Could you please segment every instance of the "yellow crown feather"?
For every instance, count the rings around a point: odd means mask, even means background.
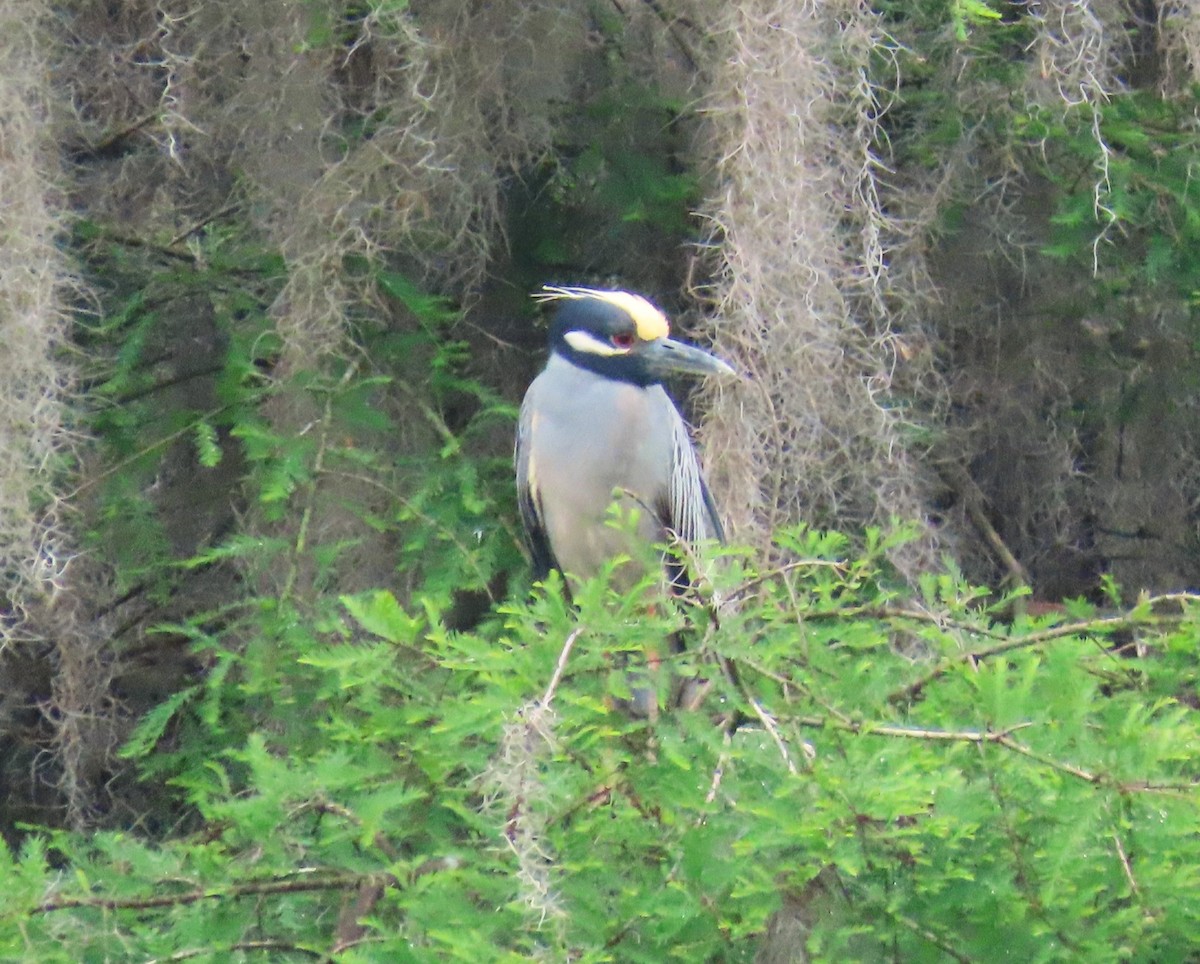
[[[544,285],[542,291],[532,296],[540,302],[567,300],[593,299],[607,303],[623,311],[633,319],[639,338],[644,341],[652,341],[669,336],[669,323],[664,313],[642,296],[619,290],[601,290],[582,287]]]

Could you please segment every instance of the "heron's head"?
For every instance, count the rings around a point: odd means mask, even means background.
[[[671,338],[668,321],[664,313],[642,296],[623,291],[612,291],[575,287],[546,286],[534,297],[541,301],[556,303],[557,309],[550,331],[550,350],[576,365],[606,377],[644,386],[658,383],[674,373],[731,375],[735,371],[725,362],[707,351]]]

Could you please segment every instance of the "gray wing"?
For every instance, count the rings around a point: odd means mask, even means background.
[[[724,533],[714,501],[702,475],[697,456],[686,425],[676,409],[672,430],[672,473],[668,496],[668,525],[684,542],[693,543],[705,540],[715,540],[724,544]]]
[[[535,468],[531,453],[532,407],[530,400],[533,390],[532,385],[522,405],[518,425],[514,456],[518,504],[527,546],[531,554],[534,580],[545,579],[551,570],[560,568],[551,548],[543,520],[540,492],[538,488]]]

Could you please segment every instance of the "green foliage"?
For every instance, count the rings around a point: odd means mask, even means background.
[[[534,284],[565,270],[583,274],[621,266],[627,252],[673,247],[697,233],[693,214],[699,202],[700,186],[697,176],[680,162],[686,135],[682,104],[639,78],[631,76],[618,53],[623,38],[619,22],[606,25],[605,42],[615,51],[608,63],[614,74],[607,86],[597,87],[570,125],[564,125],[556,156],[530,174],[529,196],[516,198],[511,228],[513,253]]]
[[[1135,295],[1163,288],[1193,303],[1200,288],[1200,260],[1195,253],[1200,233],[1200,209],[1194,184],[1195,166],[1200,153],[1200,138],[1194,128],[1195,96],[1168,99],[1148,92],[1131,92],[1103,104],[1099,118],[1077,110],[1060,119],[1038,115],[1027,120],[1021,133],[1051,148],[1049,171],[1063,190],[1055,218],[1056,233],[1046,252],[1058,258],[1079,260],[1096,269],[1103,283],[1097,293],[1102,304],[1117,295]]]
[[[1197,925],[1195,816],[1195,618],[1139,610],[1124,621],[1153,658],[1117,656],[1104,639],[1117,625],[1080,612],[1077,628],[1022,621],[1007,627],[953,576],[927,579],[919,605],[898,599],[879,563],[887,543],[873,533],[866,558],[846,560],[846,539],[807,531],[779,536],[793,564],[781,572],[755,573],[741,554],[730,556],[719,629],[696,611],[689,654],[669,664],[680,675],[702,667],[716,679],[712,707],[736,707],[746,720],[731,737],[709,711],[634,721],[610,708],[637,687],[671,688],[666,672],[631,679],[627,666],[683,622],[669,607],[647,614],[636,596],[614,600],[600,581],[577,593],[577,614],[556,589],[499,609],[472,632],[446,627],[462,590],[490,591],[496,576],[515,567],[508,454],[478,456],[495,433],[509,435],[514,411],[471,377],[449,308],[382,266],[361,265],[406,323],[362,320],[356,335],[367,363],[268,381],[275,343],[263,311],[272,283],[265,270],[248,290],[192,264],[156,274],[156,285],[115,288],[109,321],[90,336],[111,346],[111,366],[96,386],[98,431],[115,466],[99,485],[95,543],[125,577],[169,581],[213,566],[236,565],[264,589],[157,629],[187,642],[203,672],[143,717],[122,754],[159,793],[134,832],[28,832],[19,850],[1,856],[0,958],[20,960],[268,959],[411,960],[749,960],[781,906],[812,922],[806,945],[815,960],[993,958],[1178,960]],[[233,470],[244,501],[272,530],[231,535],[178,555],[151,494],[172,450],[197,471]],[[207,402],[162,404],[159,327],[183,304],[214,291],[220,349]],[[381,588],[333,597],[361,535],[318,532],[322,499],[346,507],[364,532],[396,533],[405,598]],[[298,434],[266,418],[264,400],[290,400],[313,417]],[[347,478],[365,485],[378,500],[337,488]],[[713,670],[719,658],[737,667],[737,685]],[[387,448],[416,426],[419,443]]]
[[[278,287],[280,260],[215,231],[198,249],[194,259],[171,248],[148,249],[107,238],[97,226],[83,223],[78,240],[90,242],[91,266],[101,299],[102,321],[79,328],[77,339],[90,358],[87,429],[99,441],[93,456],[105,467],[84,485],[92,506],[88,548],[117,574],[123,585],[162,594],[175,577],[172,562],[195,546],[172,530],[165,495],[181,477],[192,474],[218,482],[230,439],[254,424],[267,384],[265,375],[279,346],[264,309]]]
[[[122,829],[86,834],[32,827],[0,856],[0,960],[420,960],[749,961],[778,913],[795,917],[811,960],[1184,960],[1194,955],[1200,915],[1197,835],[1197,600],[1168,599],[1109,617],[1076,603],[1067,617],[1025,618],[1019,597],[995,601],[951,572],[924,578],[914,599],[898,590],[883,560],[893,538],[872,531],[857,558],[839,534],[798,530],[777,535],[785,566],[758,572],[749,552],[730,550],[718,580],[719,611],[644,605],[652,585],[619,599],[598,579],[566,602],[556,581],[527,599],[499,588],[518,562],[508,446],[515,410],[475,377],[454,308],[381,261],[348,258],[344,270],[380,298],[355,318],[352,358],[284,376],[274,371],[280,344],[267,313],[283,274],[278,255],[214,227],[187,249],[122,244],[85,222],[79,229],[104,280],[102,320],[79,338],[105,365],[91,373],[99,467],[88,483],[91,550],[115,572],[118,592],[149,586],[165,599],[180,580],[226,566],[241,578],[231,595],[164,615],[148,639],[184,640],[195,672],[140,720],[121,752],[155,800]],[[676,249],[698,189],[680,162],[679,105],[622,66],[623,21],[601,4],[594,13],[613,76],[593,90],[514,215],[513,248],[530,273],[614,264],[613,252]],[[1013,130],[1045,157],[1062,193],[1054,255],[1089,258],[1102,222],[1093,201],[1098,143],[1084,117],[1052,118],[1009,101],[1029,37],[1018,6],[972,0],[880,5],[882,17],[929,41],[898,52],[907,82],[888,118],[901,164],[926,165],[965,136],[1008,143]],[[1193,295],[1190,108],[1121,96],[1102,110],[1103,143],[1110,149],[1106,202],[1135,258],[1105,262],[1112,289],[1161,283]],[[169,529],[162,488],[182,472],[219,479],[246,526],[186,539]],[[327,52],[357,41],[360,22],[384,34],[409,29],[405,0],[368,0],[335,15],[312,3],[308,47]],[[675,677],[707,675],[714,689],[702,711],[635,720],[613,708],[647,688],[665,705]],[[181,315],[205,322],[203,392],[172,349]],[[931,79],[952,61],[965,89],[999,92],[993,102],[934,88]],[[383,117],[371,115],[327,136],[366,140]],[[383,558],[379,585],[357,580],[363,561]],[[689,638],[686,653],[671,657],[661,642],[674,631]],[[481,597],[482,618],[461,619],[460,601]],[[1170,232],[1150,230],[1165,210]]]
[[[327,955],[346,961],[523,960],[536,955],[588,961],[751,960],[771,917],[785,905],[809,923],[807,946],[813,960],[1185,960],[1200,921],[1198,815],[1195,644],[1200,627],[1195,601],[1148,601],[1124,616],[1001,620],[1019,599],[991,604],[952,577],[929,580],[919,601],[897,595],[881,562],[890,540],[872,532],[864,558],[845,558],[846,539],[800,530],[779,537],[793,561],[775,571],[755,572],[746,553],[729,553],[719,580],[719,626],[702,611],[646,610],[641,592],[619,599],[597,579],[566,604],[556,581],[470,633],[447,631],[435,606],[403,605],[386,589],[295,603],[263,598],[223,628],[184,627],[211,672],[148,716],[124,751],[152,778],[167,779],[184,794],[195,817],[156,841],[128,833],[29,833],[20,851],[0,855],[0,957],[64,961],[180,957],[288,960]],[[634,720],[612,709],[649,644],[690,623],[690,650],[640,680],[667,693],[670,673],[705,672],[715,683],[705,711]],[[742,722],[732,734],[721,721],[735,708]]]
[[[1097,89],[1066,104],[1049,99],[1032,103],[1028,95],[1029,54],[1043,31],[1020,6],[976,0],[932,0],[918,4],[883,4],[882,15],[901,43],[895,53],[903,82],[883,124],[899,164],[939,165],[947,152],[969,148],[972,156],[1002,164],[991,176],[1000,177],[1019,169],[1023,180],[1041,176],[1057,187],[1051,197],[1054,232],[1043,253],[1098,276],[1092,311],[1109,306],[1117,297],[1164,297],[1165,293],[1192,300],[1200,289],[1200,263],[1195,254],[1198,224],[1194,171],[1200,147],[1195,129],[1196,88],[1167,95],[1159,89],[1120,88],[1114,80],[1102,95],[1103,71],[1091,78]],[[942,212],[942,228],[956,230],[962,203],[953,198]],[[876,67],[885,86],[896,73],[896,62],[883,57]],[[939,77],[953,76],[953,88],[938,86]]]
[[[444,299],[428,295],[402,274],[363,259],[348,267],[394,306],[397,317],[363,317],[355,333],[366,361],[278,377],[273,371],[280,343],[265,309],[279,288],[280,261],[217,233],[199,246],[196,259],[147,255],[116,242],[93,246],[93,265],[106,284],[104,321],[85,330],[82,340],[97,361],[90,394],[94,406],[88,426],[99,441],[97,456],[105,468],[87,486],[95,505],[89,547],[123,579],[122,585],[165,595],[182,572],[224,560],[277,566],[283,546],[235,534],[208,545],[178,528],[178,489],[191,499],[205,481],[226,501],[226,514],[251,508],[265,523],[280,524],[298,512],[310,515],[332,499],[361,521],[364,533],[399,532],[403,541],[397,565],[427,576],[425,595],[446,609],[461,591],[489,592],[488,586],[519,559],[506,505],[512,505],[510,457],[482,455],[497,434],[509,439],[517,410],[467,373],[467,347],[452,333],[459,313]],[[363,538],[356,536],[315,547],[303,532],[292,556],[311,552],[328,580]],[[308,425],[298,427],[277,419],[279,410],[313,413]],[[381,498],[339,497],[341,487],[368,487]],[[218,518],[210,529],[229,528]],[[273,399],[276,417],[266,414]]]
[[[987,159],[993,150],[1000,156],[1011,147],[1014,118],[1025,114],[1028,107],[1025,92],[1028,53],[1035,35],[1022,8],[1010,4],[959,0],[930,0],[921,3],[883,2],[878,9],[894,42],[875,52],[872,68],[881,90],[898,89],[881,120],[887,140],[879,146],[903,168],[931,171],[941,169],[950,155],[970,144],[972,155]],[[942,215],[952,219],[957,198],[950,197],[951,207]]]

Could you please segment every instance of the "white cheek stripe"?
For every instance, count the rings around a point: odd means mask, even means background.
[[[563,336],[568,345],[579,352],[606,357],[610,357],[627,354],[627,350],[618,349],[584,331],[576,330],[568,332]]]

